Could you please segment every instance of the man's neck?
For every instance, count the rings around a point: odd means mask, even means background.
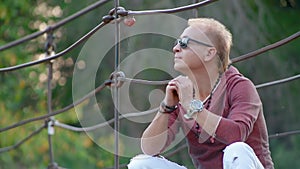
[[[210,95],[219,78],[219,72],[215,70],[208,70],[206,71],[200,71],[194,72],[192,76],[190,75],[189,74],[189,78],[193,81],[195,93],[195,98],[197,98],[203,101],[204,100]]]

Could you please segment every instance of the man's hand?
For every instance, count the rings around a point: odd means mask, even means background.
[[[165,104],[169,106],[173,106],[177,104],[180,102],[186,110],[188,109],[190,101],[192,100],[193,96],[193,84],[191,80],[188,77],[184,76],[178,76],[169,82],[166,88],[166,95],[164,99]]]

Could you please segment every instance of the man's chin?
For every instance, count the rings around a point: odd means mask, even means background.
[[[186,70],[187,72],[188,67],[182,65],[176,64],[174,66],[174,70],[175,70],[183,74],[185,74]]]

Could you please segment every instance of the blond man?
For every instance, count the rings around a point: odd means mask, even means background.
[[[128,165],[128,169],[145,169],[158,168],[165,169],[186,168],[157,155],[165,150],[166,147],[170,145],[181,127],[185,135],[188,146],[190,156],[196,169],[232,169],[236,168],[243,169],[274,169],[269,149],[268,135],[261,101],[253,83],[242,75],[234,66],[230,65],[230,60],[229,55],[232,42],[232,35],[221,23],[213,19],[207,18],[198,18],[187,21],[189,25],[183,32],[173,48],[174,56],[174,69],[183,74],[175,78],[167,84],[165,97],[160,106],[159,111],[153,120],[144,132],[141,139],[141,147],[144,154],[133,158]]]

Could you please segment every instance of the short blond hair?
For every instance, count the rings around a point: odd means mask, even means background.
[[[211,18],[194,18],[188,20],[188,25],[191,26],[200,27],[205,34],[211,41],[214,45],[217,50],[217,53],[220,59],[221,65],[219,65],[222,72],[224,72],[227,68],[230,63],[230,59],[229,57],[230,51],[232,44],[232,35],[229,31],[223,24],[216,20]]]

